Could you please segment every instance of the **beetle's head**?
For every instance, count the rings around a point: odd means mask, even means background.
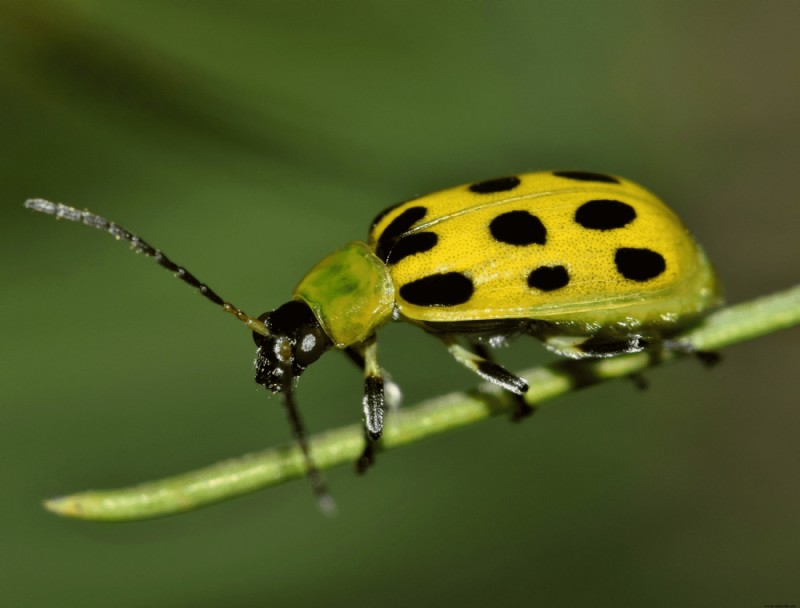
[[[319,358],[332,344],[309,307],[304,303],[297,301],[291,301],[270,312],[265,313],[259,317],[268,331],[267,336],[253,332],[253,337],[257,347],[255,363],[256,374],[255,381],[274,393],[290,391],[293,379],[299,376],[308,366]]]

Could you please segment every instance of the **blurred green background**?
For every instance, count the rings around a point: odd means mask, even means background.
[[[651,389],[643,394],[621,381],[569,396],[520,426],[500,419],[389,454],[363,479],[345,467],[328,474],[341,514],[331,521],[318,514],[305,483],[293,483],[178,517],[130,524],[102,524],[62,520],[40,509],[40,499],[83,489],[118,487],[187,470],[284,441],[289,435],[282,409],[252,381],[253,344],[246,331],[170,276],[100,233],[26,212],[21,202],[34,195],[90,208],[141,234],[242,308],[256,315],[285,301],[298,278],[322,256],[349,240],[364,237],[371,218],[388,204],[443,187],[532,169],[576,168],[621,174],[652,188],[673,206],[709,250],[733,303],[790,286],[799,277],[800,3],[792,0],[761,2],[346,2],[2,1],[0,7],[0,148],[3,348],[0,606],[298,606],[367,605],[732,606],[800,603],[800,505],[797,329],[728,349],[724,364],[710,372],[689,361],[650,373]],[[381,361],[404,387],[406,403],[476,385],[435,340],[408,326],[393,325],[381,334]],[[327,356],[304,376],[298,396],[310,427],[318,431],[359,419],[361,378],[343,357]],[[517,369],[550,360],[538,343],[523,341],[501,354],[504,362]]]

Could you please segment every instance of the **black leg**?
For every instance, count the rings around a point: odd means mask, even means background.
[[[528,388],[527,381],[515,375],[496,363],[461,346],[453,335],[446,335],[441,337],[450,352],[457,361],[486,380],[491,382],[515,394],[524,395]]]
[[[643,373],[639,372],[635,372],[627,376],[629,380],[631,380],[636,389],[641,390],[647,390],[649,386],[649,380]]]
[[[535,407],[528,404],[523,395],[512,392],[514,403],[514,409],[511,414],[511,420],[514,422],[519,422],[536,412]],[[491,351],[483,343],[471,340],[469,342],[474,353],[483,358],[494,363],[495,362]]]
[[[664,349],[693,356],[704,365],[709,368],[714,366],[721,362],[722,358],[721,353],[714,351],[707,351],[699,350],[693,346],[690,342],[675,340],[664,340],[663,345]]]
[[[381,368],[381,377],[383,381],[383,385],[385,404],[385,408],[391,411],[398,409],[402,401],[402,392],[398,384],[394,382],[391,376],[385,369]],[[350,346],[343,351],[348,358],[358,369],[363,371],[365,368],[365,360],[361,350],[359,348]]]
[[[345,349],[344,350],[345,355],[357,366],[359,370],[363,370],[365,365],[365,361],[363,356],[360,350],[352,346]]]
[[[365,428],[365,446],[361,454],[355,462],[355,469],[358,474],[364,474],[375,462],[376,449],[377,441],[372,439]]]
[[[454,336],[443,336],[443,340],[451,353],[457,361],[484,379],[500,386],[513,395],[515,405],[510,418],[514,421],[522,420],[534,412],[534,408],[527,403],[524,396],[528,389],[527,381],[513,374],[494,361],[490,352],[483,344],[473,340],[469,341],[472,352],[458,344]]]
[[[322,476],[316,466],[311,455],[305,428],[293,395],[293,380],[288,368],[284,374],[285,382],[282,392],[284,405],[295,437],[300,447],[305,463],[307,476],[319,507],[326,515],[334,515],[336,511],[336,505]]]
[[[346,353],[357,363],[362,361],[365,379],[364,388],[363,407],[365,430],[365,448],[361,455],[356,462],[356,471],[363,474],[375,461],[377,444],[383,432],[385,403],[384,388],[384,382],[381,369],[377,361],[376,348],[376,342],[374,336],[364,343],[361,352],[355,351]]]

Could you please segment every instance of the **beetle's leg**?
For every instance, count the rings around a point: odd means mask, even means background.
[[[690,342],[678,340],[663,340],[663,349],[675,352],[690,355],[696,358],[707,367],[713,367],[721,361],[722,357],[720,353],[715,351],[708,351],[698,350]]]
[[[291,374],[287,373],[284,377],[287,381],[282,391],[285,406],[294,435],[299,445],[305,461],[306,473],[320,509],[327,515],[334,515],[336,511],[336,505],[322,476],[316,466],[311,455],[305,428],[294,399]]]
[[[523,394],[508,390],[513,395],[514,403],[514,409],[511,415],[512,421],[517,422],[529,416],[535,412],[535,408],[527,403]],[[511,373],[499,366],[495,361],[490,349],[484,344],[476,340],[468,339],[470,347],[475,355],[505,371],[505,375]],[[525,383],[525,389],[527,392],[527,383]],[[524,382],[524,380],[516,378]]]
[[[643,391],[648,389],[649,385],[649,381],[647,377],[641,372],[635,372],[628,375],[627,377],[633,384],[636,389]]]
[[[715,351],[704,351],[696,349],[690,342],[670,339],[660,341],[661,348],[666,351],[671,351],[695,357],[699,361],[708,368],[715,366],[721,361],[722,357],[720,353]],[[640,390],[645,390],[649,387],[649,382],[642,372],[636,372],[627,376],[633,382],[635,387]]]
[[[622,340],[618,339],[609,339],[602,337],[592,337],[574,346],[582,355],[596,358],[609,357],[631,353],[646,351],[657,355],[657,347],[661,342],[659,336],[633,335]],[[650,384],[647,378],[642,372],[635,372],[627,376],[637,390],[646,390]]]
[[[351,346],[344,349],[343,351],[350,361],[352,361],[360,370],[364,370],[365,361],[363,356],[360,350],[357,347]]]
[[[450,352],[457,361],[483,378],[515,394],[524,395],[528,389],[527,381],[513,374],[498,364],[479,354],[470,351],[459,344],[453,335],[446,335],[441,337]]]
[[[363,359],[363,366],[365,379],[363,405],[366,444],[364,450],[356,463],[356,470],[360,473],[364,472],[375,462],[375,447],[383,432],[384,420],[384,408],[385,404],[383,375],[377,360],[377,343],[374,336],[364,342],[361,354],[356,352],[357,358],[350,355],[356,362],[359,357]]]
[[[484,379],[497,385],[515,395],[518,404],[525,404],[519,407],[519,416],[515,413],[512,419],[518,419],[529,414],[530,407],[524,400],[524,395],[528,389],[527,381],[513,374],[500,365],[491,360],[490,355],[483,345],[472,345],[477,352],[472,352],[460,345],[454,335],[445,335],[441,337],[453,357],[460,363]]]
[[[383,379],[385,405],[389,411],[393,411],[399,408],[402,401],[402,392],[398,384],[394,382],[390,374],[385,369],[381,368],[381,375]],[[365,360],[361,350],[354,345],[343,350],[348,359],[354,363],[359,370],[365,369]]]

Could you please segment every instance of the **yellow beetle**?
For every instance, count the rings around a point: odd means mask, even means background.
[[[293,399],[293,380],[330,348],[342,350],[365,372],[364,415],[367,446],[357,466],[363,471],[373,460],[373,446],[382,434],[385,402],[383,374],[376,357],[375,331],[391,320],[408,321],[441,338],[457,361],[517,396],[517,417],[531,412],[522,397],[528,388],[526,381],[492,361],[488,348],[520,334],[535,336],[554,352],[570,357],[605,357],[651,349],[670,348],[691,351],[691,345],[668,340],[721,303],[718,281],[704,253],[674,213],[649,191],[621,177],[581,171],[551,171],[516,175],[450,188],[388,208],[373,221],[367,242],[354,241],[323,259],[297,284],[290,302],[255,319],[218,296],[213,290],[137,236],[114,223],[92,213],[38,199],[27,201],[28,208],[97,227],[131,243],[134,249],[151,257],[249,326],[257,343],[256,381],[270,391],[283,394],[294,432],[304,452],[312,485],[323,506],[333,504],[309,456],[304,429]]]

